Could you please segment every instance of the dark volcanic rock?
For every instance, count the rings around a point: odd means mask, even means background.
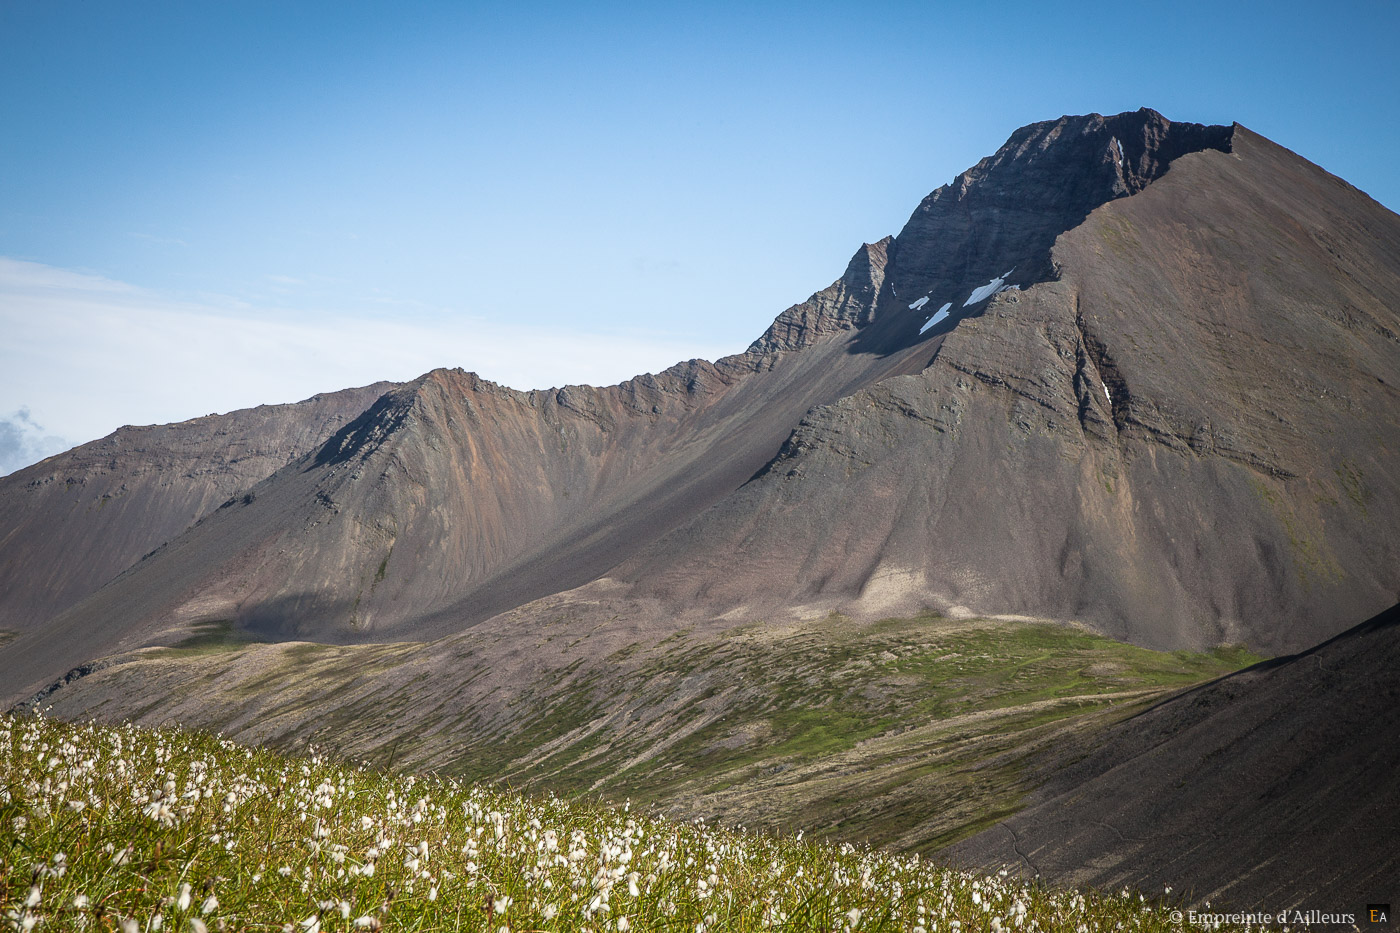
[[[1058,235],[1079,225],[1095,209],[1112,200],[1135,194],[1165,174],[1173,161],[1185,154],[1210,150],[1229,152],[1233,128],[1173,122],[1147,109],[1109,117],[1093,114],[1037,123],[1018,129],[1000,149],[924,199],[890,247],[889,281],[893,296],[910,303],[929,294],[928,315],[949,300],[958,314],[970,289],[1010,272],[1008,281],[1025,285],[1056,277],[1050,251]]]
[[[1366,903],[1391,902],[1400,894],[1400,778],[1400,607],[1396,607],[1303,654],[1269,661],[1177,697],[1110,729],[1080,761],[1061,762],[1026,810],[947,851],[955,861],[981,866],[1007,865],[1058,883],[1133,887],[1153,893],[1169,886],[1184,901],[1276,913],[1283,908],[1361,914]]]
[[[876,301],[883,285],[888,248],[893,238],[888,237],[876,243],[864,245],[851,260],[842,278],[806,301],[784,311],[761,337],[750,346],[749,352],[763,354],[781,350],[795,350],[804,348],[841,330],[849,330],[869,324],[873,319]]]

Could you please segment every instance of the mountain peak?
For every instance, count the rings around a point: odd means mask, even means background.
[[[1138,192],[1165,173],[1171,161],[1189,153],[1207,150],[1230,151],[1234,126],[1173,122],[1154,110],[1146,108],[1109,116],[1093,113],[1030,124],[1014,132],[1002,148],[963,175],[963,188],[987,179],[997,170],[1011,170],[1029,176],[1024,181],[1033,185],[1045,199],[1070,194],[1086,198],[1085,208],[1092,209],[1105,192],[1101,185],[1106,182],[1112,198]],[[1059,186],[1045,171],[1053,166],[1068,173]],[[1063,185],[1063,181],[1095,180],[1099,185]]]
[[[1110,201],[1138,193],[1166,173],[1171,163],[1182,156],[1207,150],[1230,151],[1235,127],[1173,122],[1146,108],[1109,116],[1094,113],[1034,123],[1016,130],[1000,149],[924,198],[891,246],[888,279],[893,294],[905,305],[927,296],[928,315],[948,301],[958,308],[975,289],[1013,269],[1017,286],[1055,278],[1050,251],[1057,237],[1081,223],[1091,211]]]
[[[354,640],[438,637],[606,579],[659,632],[688,612],[713,622],[812,611],[891,612],[929,607],[1078,619],[1156,647],[1198,647],[1221,639],[1289,647],[1394,589],[1399,537],[1383,519],[1400,481],[1371,439],[1395,446],[1394,411],[1400,219],[1298,157],[1239,128],[1172,122],[1154,111],[1062,117],[1018,129],[998,151],[924,199],[897,237],[862,245],[834,284],[784,312],[748,352],[711,363],[693,360],[610,387],[514,391],[460,370],[440,370],[291,432],[297,452],[212,501],[232,497],[153,556],[6,646],[0,672],[15,693],[118,645],[137,645],[219,619],[266,636]],[[117,539],[128,527],[94,523],[143,505],[131,492],[147,461],[115,449],[83,475],[55,476],[41,504],[29,488],[0,489],[0,518],[24,515],[26,535],[7,538],[16,571],[33,574],[32,605],[73,542]],[[57,515],[74,516],[60,545],[28,558]],[[192,446],[219,464],[228,441],[201,435]],[[164,475],[195,479],[208,463],[172,460]],[[580,601],[581,615],[614,611]],[[210,494],[190,483],[196,509]]]
[[[1094,113],[1032,123],[1015,131],[1000,149],[927,197],[919,210],[945,200],[1021,207],[1065,216],[1067,221],[1076,222],[1103,202],[1138,192],[1164,174],[1173,160],[1190,153],[1207,150],[1230,151],[1235,127],[1173,122],[1154,110],[1145,108],[1109,116]]]

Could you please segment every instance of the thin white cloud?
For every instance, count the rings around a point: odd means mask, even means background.
[[[141,232],[128,232],[126,235],[131,238],[145,241],[160,245],[186,247],[189,245],[185,240],[177,238],[157,235]]]
[[[383,380],[404,381],[437,367],[458,366],[514,388],[540,388],[571,383],[610,384],[696,356],[714,357],[738,348],[699,347],[662,335],[625,335],[540,328],[525,323],[490,321],[460,314],[366,317],[311,314],[250,305],[219,296],[192,302],[91,274],[0,257],[0,325],[6,337],[0,348],[0,413],[27,403],[52,434],[81,442],[103,436],[123,424],[165,423],[262,404],[300,400],[316,393]]]

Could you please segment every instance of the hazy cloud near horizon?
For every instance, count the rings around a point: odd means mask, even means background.
[[[614,334],[536,326],[526,319],[503,323],[449,310],[374,318],[258,307],[213,295],[191,301],[88,273],[0,257],[0,329],[6,336],[0,351],[0,411],[16,412],[0,424],[0,473],[10,472],[69,446],[104,436],[124,424],[166,423],[263,404],[297,401],[319,393],[385,380],[406,381],[434,368],[458,366],[517,389],[542,388],[573,383],[610,384],[696,356],[712,358],[743,347],[696,347],[662,334]]]
[[[64,438],[47,433],[41,425],[34,421],[27,406],[21,406],[17,411],[0,420],[0,477],[67,449],[71,446]]]

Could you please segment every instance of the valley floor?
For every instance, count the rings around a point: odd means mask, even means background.
[[[647,644],[623,631],[580,630],[562,619],[531,641],[492,632],[425,645],[324,646],[305,643],[251,644],[217,625],[173,648],[147,649],[113,659],[41,700],[57,717],[161,726],[176,723],[226,734],[240,742],[293,752],[315,742],[340,754],[396,770],[428,769],[463,780],[485,781],[568,796],[624,801],[681,819],[695,818],[929,853],[1015,812],[1047,763],[1087,752],[1094,734],[1179,690],[1258,660],[1242,650],[1162,653],[1130,646],[1069,626],[982,619],[950,619],[930,614],[863,625],[840,615],[798,625],[752,624],[722,631],[690,630]]]

